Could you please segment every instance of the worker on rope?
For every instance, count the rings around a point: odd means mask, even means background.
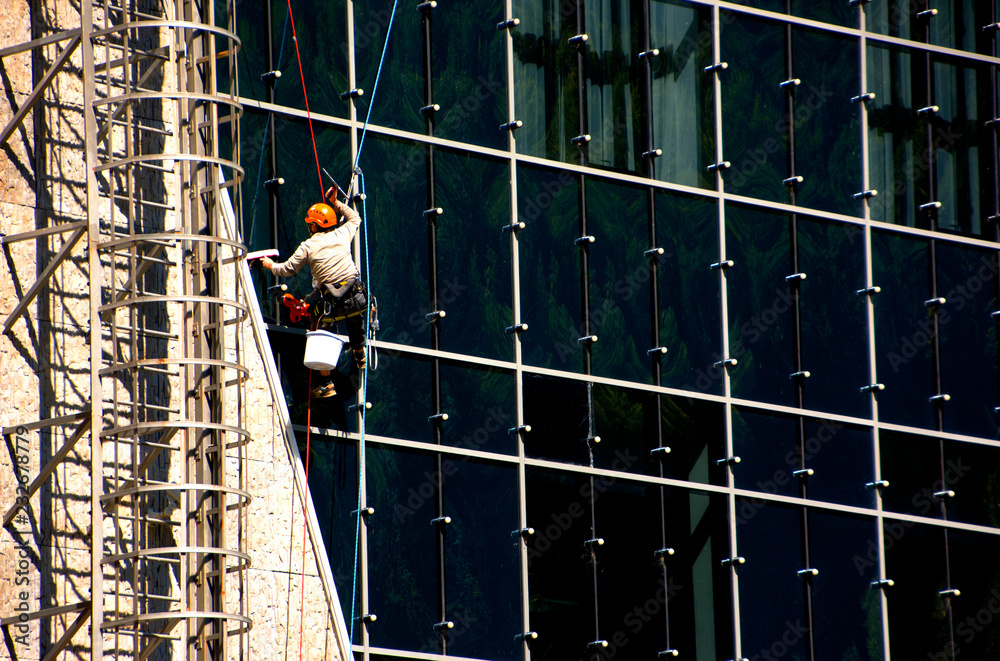
[[[328,204],[324,202],[311,205],[304,219],[311,236],[301,243],[289,259],[280,264],[267,257],[262,258],[261,265],[278,277],[292,276],[308,263],[313,279],[314,290],[310,297],[314,329],[333,329],[341,320],[345,323],[356,369],[363,372],[366,362],[364,316],[368,306],[364,284],[352,256],[352,244],[361,223],[361,216],[337,197],[338,186],[333,186],[324,193]],[[312,397],[323,398],[337,395],[330,370],[322,370],[318,385],[312,388]]]

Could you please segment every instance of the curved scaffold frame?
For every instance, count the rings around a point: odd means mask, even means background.
[[[224,3],[190,0],[91,2],[92,29],[81,36],[93,58],[84,57],[85,102],[93,120],[88,136],[89,166],[95,181],[88,189],[91,266],[99,268],[100,304],[92,307],[92,325],[99,325],[100,366],[93,365],[94,421],[100,441],[101,486],[95,489],[95,522],[104,546],[94,564],[94,594],[104,593],[93,623],[103,658],[144,660],[165,645],[171,659],[245,659],[252,625],[249,617],[247,575],[251,564],[247,536],[249,495],[247,465],[250,436],[245,413],[247,370],[243,363],[244,323],[249,313],[236,269],[246,249],[228,228],[225,213],[244,172],[239,165],[239,126],[242,109],[238,101],[236,65],[240,42],[234,31],[235,2],[229,0],[228,15],[216,15]]]

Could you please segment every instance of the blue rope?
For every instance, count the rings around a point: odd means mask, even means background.
[[[395,14],[398,2],[398,0],[394,0],[393,7],[387,30],[387,34],[376,75],[376,77],[372,92],[372,96],[369,105],[354,165],[356,170],[359,163],[370,118],[372,109],[374,106],[375,95],[378,88],[378,84],[391,34]]]
[[[261,143],[260,156],[258,167],[258,173],[254,197],[252,205],[252,219],[250,231],[248,239],[248,244],[253,246],[253,237],[255,226],[257,204],[261,183],[261,177],[263,169],[263,163],[270,122],[269,121],[273,111],[269,111],[268,116],[268,121],[265,122],[265,129],[263,138]],[[277,69],[280,70],[283,53],[289,22],[289,15],[286,11],[286,21],[285,21]],[[275,85],[278,83],[276,79]]]
[[[362,486],[365,473],[365,442],[366,428],[367,378],[368,366],[367,359],[362,378],[362,392],[360,408],[361,416],[359,454],[358,498],[352,592],[349,648],[353,649],[353,640],[357,591],[359,549],[361,526]],[[398,0],[394,0],[393,7],[371,97],[367,114],[354,165],[353,171],[358,173],[362,196],[362,220],[365,254],[365,282],[368,283],[369,296],[371,296],[372,286],[370,276],[369,241],[367,230],[367,215],[364,174],[358,167],[374,101],[391,33]],[[371,331],[371,300],[369,300],[365,324],[366,356],[370,354],[368,343]]]
[[[361,415],[359,454],[359,467],[357,517],[354,556],[349,647],[353,649],[353,640],[357,591],[359,548],[361,527],[362,489],[362,482],[365,470],[365,430],[367,394],[367,377],[368,367],[367,360],[362,374],[361,401],[359,408]],[[370,271],[369,266],[366,204],[364,200],[365,185],[363,173],[359,173],[360,184],[362,193],[362,222],[365,252],[365,281],[369,283]],[[366,355],[371,322],[371,300],[368,304],[369,311],[366,315],[365,327]],[[369,286],[369,296],[371,290]]]

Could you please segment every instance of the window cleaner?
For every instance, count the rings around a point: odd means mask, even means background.
[[[368,309],[367,295],[359,271],[352,258],[352,244],[361,223],[360,215],[337,197],[344,193],[336,183],[324,194],[326,201],[311,205],[304,220],[311,236],[301,243],[290,258],[282,263],[276,263],[269,257],[262,257],[261,265],[278,277],[288,277],[298,272],[303,266],[308,265],[313,278],[314,290],[308,299],[314,329],[326,330],[335,329],[341,320],[345,324],[354,359],[354,367],[359,371],[365,370],[366,362],[364,316]],[[330,370],[321,370],[319,382],[312,390],[312,396],[318,398],[333,397],[336,393]],[[301,307],[297,306],[295,311],[301,314]]]

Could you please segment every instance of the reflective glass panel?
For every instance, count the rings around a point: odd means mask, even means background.
[[[633,62],[634,55],[641,50],[642,3],[625,0],[594,0],[583,4],[585,10],[584,25],[589,38],[586,44],[587,69],[586,95],[587,130],[593,139],[587,145],[588,162],[594,166],[630,170],[641,168],[642,141],[644,132],[639,119],[644,113],[644,94],[638,67]],[[561,6],[565,9],[569,4],[564,2]]]
[[[870,431],[834,421],[804,419],[800,422],[796,418],[763,413],[743,408],[733,408],[733,451],[742,461],[732,469],[736,487],[795,497],[805,497],[859,507],[870,507],[874,505],[871,491],[863,486],[872,480],[873,466]],[[804,468],[813,470],[813,474],[804,479],[793,473]],[[745,518],[745,513],[740,510],[738,522]]]
[[[650,60],[652,71],[653,147],[662,149],[663,154],[652,162],[657,179],[702,188],[715,188],[715,178],[704,169],[714,161],[715,145],[714,117],[715,111],[712,78],[704,73],[704,68],[712,64],[712,32],[711,10],[707,7],[666,0],[651,0],[649,7],[650,23],[650,41],[652,48],[660,50],[660,55]]]
[[[332,571],[341,607],[346,619],[351,616],[351,596],[354,590],[354,544],[342,544],[342,540],[355,538],[357,529],[357,513],[358,499],[358,473],[357,446],[353,443],[313,434],[310,445],[309,490]],[[359,629],[355,628],[354,634],[356,639],[360,639]],[[305,446],[299,449],[304,461]],[[360,607],[360,593],[356,610]]]
[[[367,116],[371,105],[370,121],[375,124],[417,133],[425,133],[425,120],[420,110],[425,104],[425,77],[423,68],[424,36],[422,25],[422,12],[414,11],[413,6],[398,6],[393,17],[393,0],[356,0],[353,4],[355,44],[356,85],[365,91],[365,96],[355,101],[359,117],[363,120]],[[377,91],[374,86],[384,48],[385,56]],[[391,38],[386,45],[390,19],[392,24]]]
[[[456,626],[447,633],[449,654],[462,657],[507,660],[520,658],[520,645],[513,637],[520,632],[520,566],[518,549],[511,541],[511,531],[518,529],[517,467],[496,465],[448,457],[444,464],[444,508],[453,521],[447,526],[445,550],[447,609],[448,617]]]
[[[658,192],[655,197],[656,213],[656,247],[663,248],[665,254],[657,257],[658,296],[660,337],[658,345],[668,349],[667,353],[661,356],[661,383],[665,386],[713,394],[721,394],[724,377],[720,367],[714,365],[723,359],[720,281],[718,274],[709,269],[709,265],[718,261],[718,207],[716,201]]]
[[[564,171],[553,171],[530,167],[518,166],[518,218],[528,226],[518,233],[521,322],[529,324],[529,329],[519,334],[525,364],[569,371],[583,371],[583,350],[577,340],[582,336],[581,276],[579,247],[573,242],[580,236],[579,209],[580,176]]]
[[[591,413],[593,383],[526,373],[523,378],[524,405],[524,421],[532,430],[522,434],[526,454],[530,456],[563,461],[576,464],[589,465],[591,461],[587,439],[593,435]]]
[[[857,416],[870,416],[868,399],[858,396],[858,388],[868,380],[868,345],[866,299],[855,292],[865,287],[864,231],[856,226],[824,222],[799,217],[796,221],[797,229],[798,267],[808,277],[800,283],[800,322],[802,366],[811,375],[803,381],[803,401],[806,408]]]
[[[579,134],[580,118],[578,60],[576,48],[567,40],[578,34],[577,13],[575,5],[557,0],[513,0],[513,15],[520,19],[519,26],[511,30],[514,53],[514,87],[516,116],[524,125],[515,133],[518,153],[564,161],[577,162],[580,158],[578,149],[570,140]]]
[[[724,409],[713,403],[599,384],[594,384],[592,391],[595,434],[601,437],[601,442],[593,446],[594,466],[602,468],[721,485],[726,484],[726,471],[714,462],[724,454]],[[669,448],[669,452],[664,450],[653,451],[659,448]]]
[[[940,501],[932,494],[942,490],[941,442],[936,439],[890,431],[881,431],[879,438],[881,478],[889,482],[890,487],[881,490],[883,506],[887,510],[930,517],[939,517],[941,512]],[[958,465],[965,466],[964,460],[958,456]]]
[[[239,54],[240,80],[240,95],[260,101],[267,101],[266,85],[260,75],[267,73],[266,18],[264,12],[271,11],[272,30],[273,68],[284,75],[274,80],[275,103],[301,110],[306,110],[306,95],[311,112],[339,117],[348,117],[348,105],[340,99],[340,94],[348,89],[347,13],[345,0],[303,0],[294,4],[296,45],[287,5],[279,2],[259,3],[238,3],[238,29],[243,47]],[[299,71],[299,58],[301,58],[302,76]],[[305,81],[305,94],[302,83],[303,77]]]
[[[587,233],[595,237],[595,242],[583,249],[589,251],[590,334],[597,334],[600,340],[592,346],[592,372],[597,375],[652,384],[652,374],[647,350],[652,342],[649,284],[651,277],[650,259],[644,255],[649,243],[647,190],[641,188],[611,183],[605,180],[588,178],[586,182],[587,196]]]
[[[778,85],[786,79],[786,30],[781,24],[723,11],[720,20],[728,21],[721,42],[721,59],[730,65],[722,74],[722,97],[723,159],[732,164],[723,176],[726,192],[773,201],[787,202],[787,189],[782,182],[788,175],[787,92]]]
[[[868,201],[872,219],[901,225],[926,226],[926,215],[917,213],[917,205],[930,201],[928,173],[932,167],[922,140],[926,140],[926,127],[916,114],[916,110],[924,105],[917,99],[926,97],[926,84],[923,68],[908,51],[893,47],[869,43],[867,55],[867,93],[875,93],[875,98],[868,102],[869,164],[870,188],[878,191],[878,195]]]
[[[848,101],[859,93],[859,48],[855,39],[811,30],[794,29],[792,33],[793,76],[803,82],[794,89],[794,111],[790,123],[794,132],[795,174],[803,176],[803,182],[795,186],[796,204],[831,212],[857,216],[863,213],[862,204],[852,197],[862,187],[860,117],[857,107]],[[833,6],[834,3],[808,2],[809,6]],[[784,122],[786,130],[789,122],[787,116]]]
[[[492,368],[471,366],[466,364],[443,363],[440,367],[441,407],[450,416],[442,426],[442,437],[445,444],[477,450],[510,454],[516,451],[515,440],[507,430],[516,426],[514,373]]]
[[[798,433],[797,421],[791,417],[770,415],[743,408],[733,408],[733,452],[742,459],[733,469],[734,483],[737,488],[758,490],[767,493],[789,496],[799,496],[799,481],[790,473],[799,468]],[[747,513],[741,508],[737,510],[739,523],[744,523],[756,514],[756,508]]]
[[[432,302],[429,287],[428,225],[422,213],[427,208],[426,175],[427,147],[373,135],[366,138],[362,167],[380,173],[365,179],[367,215],[369,219],[368,237],[371,242],[369,292],[378,299],[380,323],[378,338],[383,341],[430,348],[431,330],[425,316]]]
[[[955,643],[959,654],[965,655],[969,658],[995,658],[1000,652],[1000,641],[996,635],[997,619],[1000,615],[1000,567],[996,550],[999,539],[995,536],[949,530],[948,537],[952,585],[961,589],[961,598],[952,600],[952,606],[955,625]]]
[[[884,527],[886,576],[894,580],[888,605],[889,649],[892,658],[917,659],[951,659],[949,619],[945,601],[938,593],[946,588],[945,530],[903,521],[886,520]]]
[[[846,3],[809,0],[792,0],[788,2],[784,0],[735,0],[736,4],[742,5],[779,13],[789,13],[794,16],[849,27],[857,27],[857,9]]]
[[[506,148],[507,136],[498,127],[507,122],[507,87],[505,57],[505,32],[496,29],[496,24],[503,20],[503,4],[488,0],[464,0],[460,2],[449,2],[444,11],[433,12],[432,46],[433,88],[433,101],[442,107],[435,117],[434,134],[439,137],[494,148]]]
[[[366,422],[367,432],[381,436],[429,442],[433,442],[433,425],[427,418],[433,414],[430,388],[432,367],[427,359],[416,359],[410,356],[380,349],[378,357],[378,369],[368,371],[367,398],[374,405],[367,413]]]
[[[994,117],[993,85],[991,79],[993,68],[985,65],[963,66],[958,60],[936,56],[931,60],[932,104],[937,107],[931,126],[931,141],[934,152],[932,169],[935,195],[932,201],[941,202],[941,207],[934,211],[936,228],[994,239],[994,228],[983,220],[995,213],[995,176],[994,129],[984,123]]]
[[[664,521],[666,548],[674,548],[674,555],[665,557],[668,567],[667,585],[669,625],[669,647],[678,650],[683,657],[703,661],[710,661],[731,657],[734,645],[733,637],[732,582],[729,570],[718,561],[729,554],[730,543],[727,524],[728,510],[726,496],[695,491],[663,488]]]
[[[820,572],[812,581],[813,618],[816,658],[832,660],[851,659],[878,661],[883,660],[882,613],[879,591],[871,588],[871,582],[878,579],[877,526],[872,519],[837,514],[824,510],[810,509],[809,514],[810,564]]]
[[[995,252],[942,242],[936,245],[938,295],[947,299],[938,316],[941,348],[941,389],[952,398],[942,407],[944,431],[992,438],[996,437],[998,417],[994,409],[1000,399],[998,392],[996,322],[990,314],[997,309],[997,258]]]
[[[733,396],[794,406],[794,383],[788,376],[794,372],[794,323],[795,315],[792,285],[785,279],[791,272],[789,221],[787,216],[755,208],[727,205],[726,210],[726,257],[734,261],[734,266],[725,270],[729,312],[729,357],[737,359],[739,363],[729,368]]]
[[[435,201],[446,212],[436,220],[438,295],[436,309],[446,310],[447,317],[437,322],[440,328],[440,346],[442,350],[506,360],[513,359],[511,337],[503,331],[512,323],[510,238],[499,229],[509,223],[510,195],[508,168],[500,162],[439,149],[434,152],[437,194]]]
[[[947,499],[946,504],[948,519],[961,522],[1000,528],[1000,448],[955,441],[944,441],[943,488],[954,492],[954,496]],[[940,479],[934,485],[941,484]]]
[[[981,28],[996,21],[998,8],[996,0],[935,0],[932,8],[936,13],[930,17],[922,17],[917,14],[925,9],[925,5],[906,0],[889,0],[864,5],[867,29],[873,32],[940,46],[993,56],[992,32]]]
[[[598,549],[598,574],[597,589],[600,638],[609,642],[604,654],[640,658],[655,658],[657,653],[667,648],[667,620],[665,614],[670,596],[670,585],[665,565],[654,553],[664,547],[665,532],[660,488],[601,477],[596,480],[595,490],[599,496],[595,501],[596,535],[607,542]],[[621,516],[621,512],[630,512],[628,517]]]
[[[929,283],[930,273],[930,259],[928,242],[922,239],[877,232],[871,233],[873,281],[882,291],[874,297],[875,319],[875,353],[877,380],[886,387],[877,393],[879,417],[886,421],[923,427],[933,427],[933,407],[927,400],[933,393],[933,326],[932,313],[924,303],[931,298]]]
[[[532,643],[531,657],[547,660],[564,660],[569,655],[584,657],[587,643],[598,638],[594,629],[594,569],[583,542],[593,538],[591,499],[594,493],[593,481],[585,476],[540,470],[529,467],[526,471],[527,503],[527,521],[536,531],[528,539],[528,577],[531,628],[538,633],[538,639]]]
[[[399,450],[373,444],[368,446],[366,460],[368,503],[376,512],[367,525],[369,602],[371,611],[378,615],[378,626],[369,627],[370,641],[373,646],[418,651],[436,650],[437,637],[433,627],[437,619],[438,605],[436,573],[435,527],[428,524],[436,515],[436,466],[434,455]]]
[[[801,518],[803,513],[797,508],[756,501],[750,501],[756,508],[755,515],[736,531],[739,553],[747,563],[738,567],[742,648],[745,656],[763,658],[768,656],[788,654],[790,658],[808,658],[808,636],[802,579],[797,573],[802,568]],[[737,507],[741,508],[746,501],[737,498]],[[783,649],[788,650],[782,654],[776,654]]]

